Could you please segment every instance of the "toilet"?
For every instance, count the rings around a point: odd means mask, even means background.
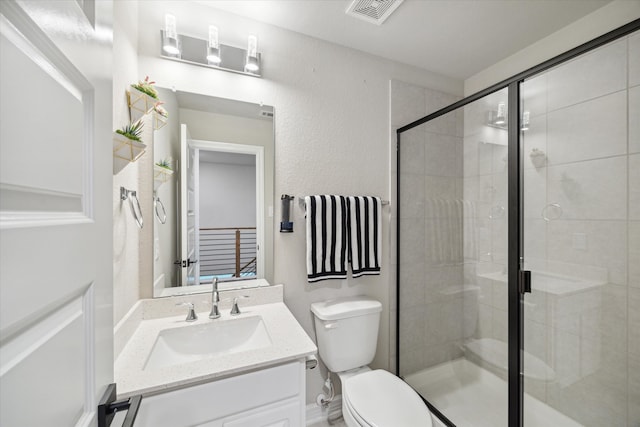
[[[364,296],[358,296],[330,300],[311,304],[311,310],[314,315],[319,354],[321,359],[330,371],[338,375],[342,384],[342,410],[345,423],[350,427],[432,427],[432,420],[430,412],[418,394],[406,383],[394,375],[384,370],[371,370],[367,365],[373,360],[376,349],[380,314],[382,307],[380,302]]]

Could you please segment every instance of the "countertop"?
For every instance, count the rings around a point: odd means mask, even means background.
[[[142,321],[120,354],[115,363],[115,379],[118,389],[118,397],[122,398],[137,394],[150,395],[247,371],[253,370],[307,357],[317,352],[316,346],[299,324],[283,302],[242,307],[242,314],[233,317],[225,310],[220,319],[212,320],[208,318],[208,311],[198,312],[198,320],[191,322],[185,322],[185,315],[146,320]],[[160,330],[171,328],[179,328],[246,317],[261,315],[273,345],[258,349],[223,355],[218,355],[207,359],[176,365],[152,369],[143,369]]]

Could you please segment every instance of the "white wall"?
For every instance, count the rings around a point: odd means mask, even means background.
[[[201,160],[199,169],[200,201],[200,227],[256,227],[256,191],[255,187],[256,171],[255,165],[242,165],[205,162]]]
[[[541,40],[474,75],[464,81],[464,95],[468,96],[494,84],[528,69],[538,64],[634,20],[640,18],[640,0],[616,0]]]
[[[148,226],[140,230],[135,223],[128,204],[120,201],[120,186],[136,191],[140,195],[151,194],[152,188],[151,170],[153,163],[151,121],[145,123],[143,139],[149,146],[146,153],[137,161],[126,165],[113,176],[113,271],[114,293],[114,324],[118,322],[135,302],[140,298],[147,297],[151,295],[151,286],[145,293],[141,293],[138,284],[145,281],[150,283],[152,278],[152,263],[151,257],[140,256],[151,251],[152,240],[151,227]],[[137,59],[137,27],[138,5],[134,2],[114,2],[114,37],[113,44],[114,54],[113,99],[113,129],[118,129],[129,122],[129,113],[126,94],[130,84],[145,78],[138,73]],[[140,197],[142,212],[147,224],[151,223],[152,207],[145,197]],[[120,169],[114,158],[114,170]]]
[[[275,188],[276,199],[283,193],[301,196],[312,194],[368,194],[390,199],[390,113],[389,80],[396,79],[456,95],[462,95],[462,82],[315,39],[195,4],[168,2],[145,2],[144,13],[139,13],[139,71],[150,75],[163,87],[175,87],[181,90],[275,106],[276,151],[275,160],[276,177]],[[384,209],[382,275],[339,281],[325,281],[310,286],[306,280],[304,211],[296,202],[293,209],[294,233],[285,234],[277,233],[274,240],[275,266],[275,283],[285,283],[285,301],[294,315],[311,337],[315,337],[309,305],[313,302],[343,296],[366,294],[382,301],[383,307],[379,344],[374,366],[387,368],[389,364],[390,285],[396,279],[390,260],[390,214],[395,208],[393,203]],[[259,37],[259,50],[263,55],[263,78],[260,79],[159,59],[159,34],[165,12],[176,16],[179,33],[203,37],[210,22],[218,25],[222,44],[245,45],[246,34],[253,33]],[[307,372],[307,400],[312,403],[320,391],[326,371],[322,368]],[[278,223],[280,205],[276,204],[274,223]]]

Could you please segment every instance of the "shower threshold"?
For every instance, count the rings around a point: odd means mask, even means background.
[[[508,387],[507,382],[485,369],[463,358],[459,358],[406,376],[405,381],[454,423],[458,427],[507,427],[507,417]],[[528,427],[578,427],[582,425],[539,400],[525,393],[524,400],[524,424]]]

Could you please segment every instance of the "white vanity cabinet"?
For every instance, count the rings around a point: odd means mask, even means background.
[[[305,366],[304,359],[252,371],[221,379],[143,398],[139,413],[135,422],[135,427],[290,427],[305,426]]]

